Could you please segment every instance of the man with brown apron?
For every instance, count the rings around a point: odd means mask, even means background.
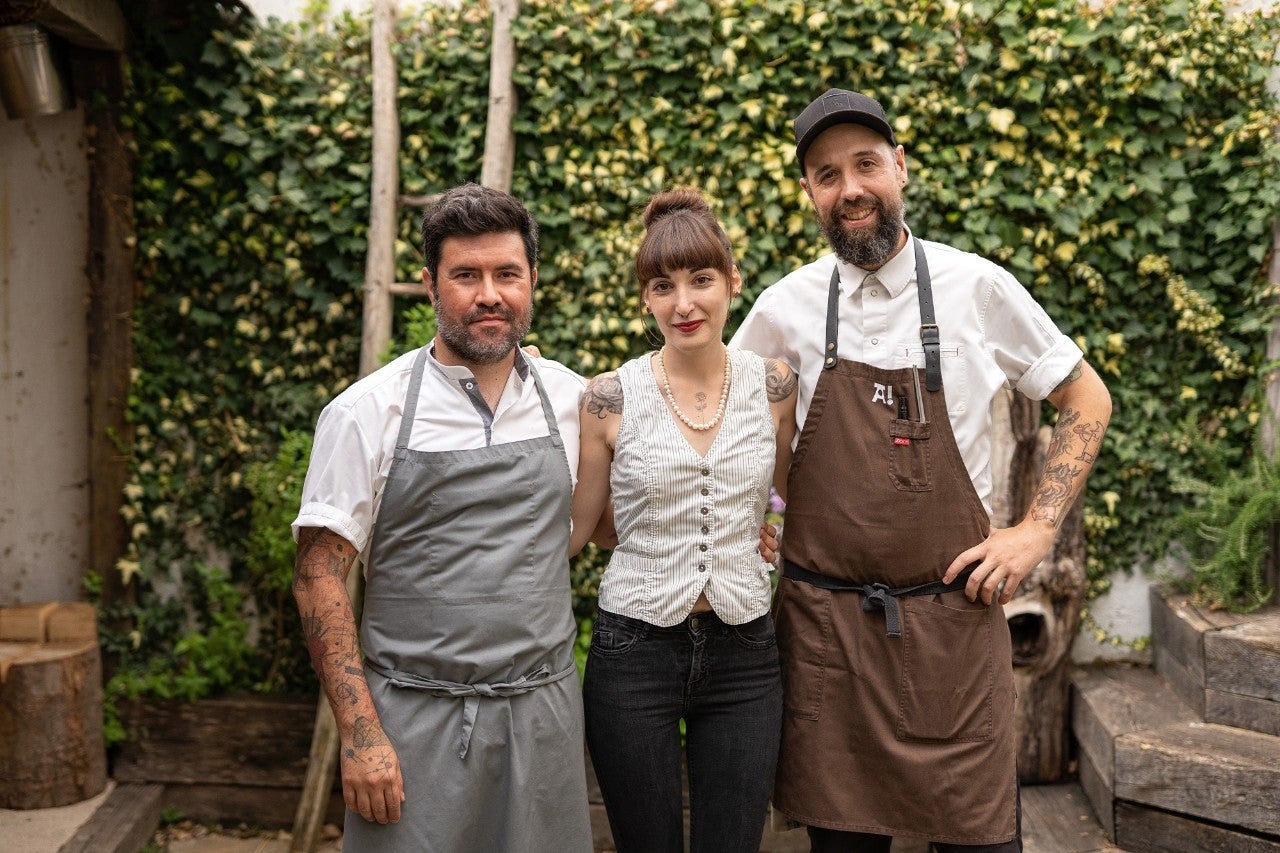
[[[762,292],[732,344],[786,361],[799,376],[798,437],[788,481],[782,576],[775,601],[785,703],[783,738],[773,799],[776,809],[808,829],[814,851],[888,851],[893,836],[927,838],[943,850],[1021,850],[1013,729],[1011,640],[1001,607],[1048,551],[1061,520],[1085,482],[1110,416],[1110,399],[1099,377],[1012,276],[982,258],[913,237],[904,222],[905,155],[879,102],[860,93],[829,89],[794,121],[802,181],[835,254],[804,267]],[[1040,487],[1025,520],[1006,530],[990,528],[990,405],[1008,384],[1061,410]]]
[[[585,779],[581,695],[572,653],[574,636],[567,559],[573,470],[576,466],[581,378],[551,361],[530,359],[516,347],[529,326],[537,244],[537,228],[524,206],[507,194],[468,185],[448,191],[424,218],[425,269],[439,329],[435,341],[362,379],[334,400],[321,414],[298,519],[299,549],[294,585],[312,657],[334,710],[342,742],[342,777],[348,810],[343,842],[345,851],[527,851],[590,851],[592,846]],[[357,649],[352,611],[341,581],[361,553],[367,581]]]

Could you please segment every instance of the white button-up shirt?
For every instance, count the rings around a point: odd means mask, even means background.
[[[393,456],[416,351],[412,351],[354,383],[326,406],[319,417],[303,491],[301,511],[291,526],[296,539],[300,527],[323,527],[346,538],[364,555],[370,539]],[[426,361],[409,448],[431,452],[473,449],[546,436],[550,431],[524,354],[518,351],[516,361],[495,411],[491,413],[481,397],[474,375],[465,367],[439,364],[432,352]],[[551,403],[564,444],[570,477],[576,477],[579,446],[578,404],[586,381],[563,365],[546,359],[527,359],[535,365]]]
[[[1012,274],[980,256],[937,243],[922,241],[929,267],[936,319],[940,331],[942,375],[952,429],[969,475],[987,511],[991,513],[991,407],[999,390],[1011,386],[1032,399],[1044,399],[1063,381],[1084,355],[1077,345],[1064,335]],[[828,287],[833,266],[840,269],[838,356],[887,369],[924,366],[914,251],[911,240],[875,273],[845,263],[830,254],[791,273],[761,293],[730,344],[785,361],[798,375],[797,440],[823,366]]]

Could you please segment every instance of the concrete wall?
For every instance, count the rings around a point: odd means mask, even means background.
[[[87,249],[88,164],[83,146],[83,113],[78,109],[51,116],[19,121],[0,116],[0,606],[44,600],[79,600],[88,556],[88,385],[86,320],[88,286],[84,268]]]

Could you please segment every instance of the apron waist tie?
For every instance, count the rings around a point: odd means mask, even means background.
[[[964,589],[969,573],[965,572],[949,583],[935,581],[908,587],[892,588],[882,583],[861,584],[833,578],[809,571],[788,560],[783,559],[783,576],[825,589],[837,591],[856,591],[863,595],[862,609],[866,612],[879,608],[884,610],[886,621],[886,637],[901,638],[901,617],[897,598],[902,596],[929,595]]]
[[[538,687],[559,681],[576,671],[576,665],[572,663],[562,671],[552,673],[545,663],[535,670],[511,682],[465,684],[434,679],[383,667],[366,658],[365,663],[371,669],[386,678],[394,686],[402,688],[420,690],[436,696],[464,699],[459,759],[465,759],[477,716],[480,698],[508,697],[532,691]]]

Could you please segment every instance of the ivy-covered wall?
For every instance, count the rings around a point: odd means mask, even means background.
[[[1089,575],[1097,584],[1145,559],[1162,523],[1179,506],[1178,477],[1228,471],[1250,452],[1271,311],[1263,269],[1280,203],[1276,107],[1264,89],[1280,40],[1280,21],[1261,12],[1229,18],[1219,2],[1078,3],[1074,0],[897,3],[884,0],[525,0],[517,24],[515,191],[544,228],[533,340],[546,354],[590,375],[648,348],[630,270],[641,206],[650,194],[676,183],[696,184],[712,196],[738,253],[748,297],[824,251],[794,160],[790,121],[811,98],[830,85],[867,90],[885,103],[908,155],[908,220],[917,234],[990,256],[1009,267],[1085,350],[1112,390],[1116,410],[1087,503]],[[133,535],[121,569],[138,588],[133,634],[105,638],[123,664],[116,689],[194,696],[226,689],[311,690],[287,595],[251,547],[248,471],[272,459],[287,430],[310,431],[321,406],[353,379],[357,363],[370,167],[368,22],[345,17],[335,22],[225,28],[182,62],[142,55],[132,68],[141,296],[136,322],[137,359],[129,410],[137,435],[125,510]],[[424,195],[479,176],[486,117],[489,25],[483,4],[404,9],[397,36],[403,193]],[[399,280],[417,278],[414,215],[404,212],[397,249]],[[587,561],[574,574],[587,609],[594,576]]]

